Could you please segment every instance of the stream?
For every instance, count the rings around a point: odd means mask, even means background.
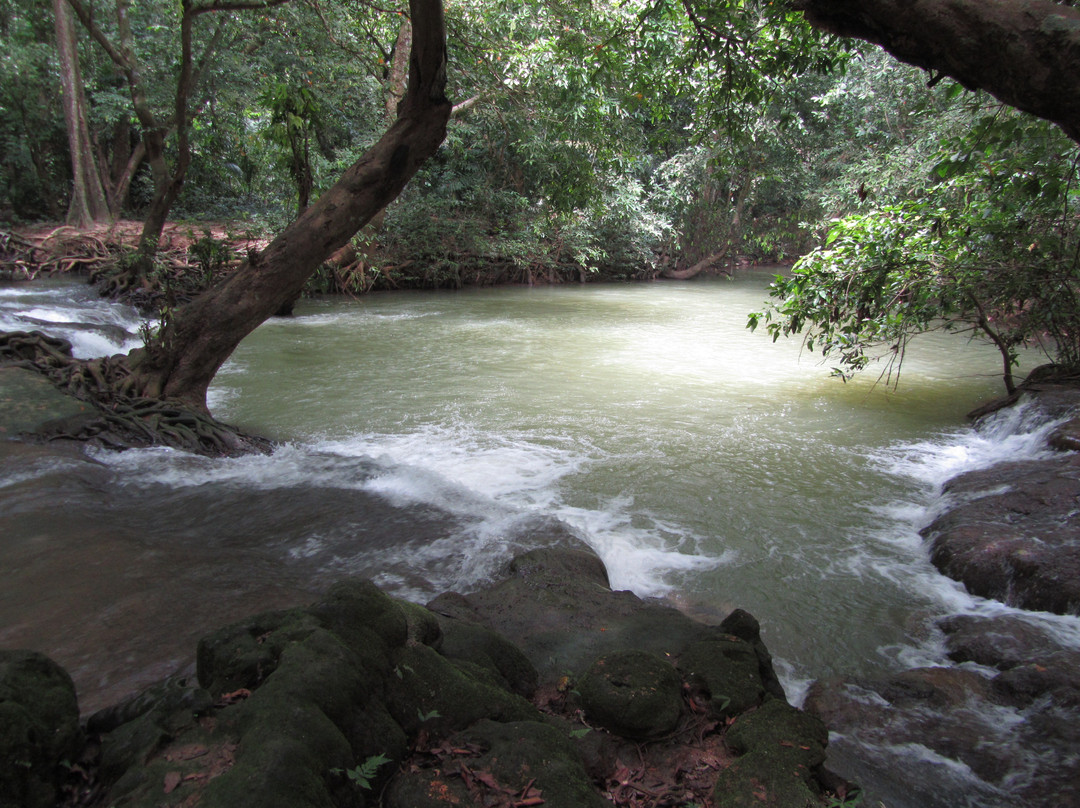
[[[302,300],[294,318],[270,320],[245,340],[214,381],[209,402],[216,417],[282,441],[273,455],[211,460],[163,449],[112,452],[0,442],[0,646],[44,650],[74,674],[85,714],[190,664],[199,635],[257,610],[307,603],[342,575],[366,575],[392,594],[422,602],[447,589],[467,591],[491,580],[514,554],[549,540],[544,521],[554,517],[594,548],[608,566],[613,588],[667,599],[693,616],[714,622],[738,606],[756,615],[791,700],[798,703],[811,681],[830,675],[870,675],[947,662],[933,621],[947,614],[999,614],[1011,609],[973,596],[932,568],[918,530],[932,520],[947,478],[1004,460],[1038,457],[1050,425],[1029,409],[1011,410],[976,432],[964,413],[1003,392],[997,351],[955,335],[929,334],[910,345],[896,389],[874,371],[844,384],[799,343],[745,330],[747,313],[762,306],[773,271],[755,268],[727,281],[393,293],[362,298]],[[0,287],[0,330],[37,329],[72,340],[78,357],[125,351],[140,344],[135,311],[98,300],[85,285],[55,280]],[[1036,615],[1071,645],[1080,648],[1080,618]],[[1044,361],[1032,354],[1023,369]]]

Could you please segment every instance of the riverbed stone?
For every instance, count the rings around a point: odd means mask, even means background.
[[[588,718],[615,733],[626,737],[643,739],[660,737],[672,731],[678,722],[682,709],[682,682],[670,661],[643,651],[621,651],[602,656],[596,660],[578,684],[580,702]]]
[[[683,652],[678,661],[678,668],[690,685],[700,687],[707,702],[711,716],[722,719],[739,714],[760,704],[767,694],[759,672],[759,663],[757,653],[751,644],[734,636],[693,643]]]
[[[564,675],[580,678],[597,657],[621,650],[642,650],[663,658],[676,657],[689,645],[701,640],[718,638],[730,634],[721,627],[701,624],[666,603],[641,598],[628,591],[612,591],[602,562],[588,546],[569,536],[562,545],[528,551],[515,558],[507,570],[506,577],[487,588],[467,594],[444,593],[427,605],[439,615],[482,625],[511,640],[534,665],[542,682]]]
[[[760,707],[741,715],[731,726],[726,737],[728,745],[740,757],[720,775],[714,790],[714,800],[718,808],[815,808],[821,804],[817,773],[825,760],[825,748],[828,742],[828,731],[820,719],[791,706],[779,699],[770,698]]]
[[[1001,615],[990,617],[971,615],[953,615],[939,620],[937,624],[945,635],[945,647],[950,659],[958,663],[970,662],[1004,671],[1015,667],[1044,659],[1062,650],[1059,642],[1045,632],[1036,624],[1018,615]]]
[[[822,679],[812,685],[805,701],[805,709],[821,717],[836,735],[830,748],[829,767],[845,777],[856,779],[861,769],[860,749],[868,746],[893,759],[884,768],[908,771],[908,778],[890,783],[885,777],[872,798],[891,805],[893,801],[914,800],[928,808],[952,808],[957,793],[941,793],[922,789],[922,772],[940,771],[943,764],[966,774],[957,787],[978,804],[999,804],[1002,793],[1013,796],[1013,805],[1071,805],[1080,781],[1080,735],[1077,709],[1052,699],[1020,697],[997,679],[1024,675],[1020,665],[996,677],[965,668],[937,667],[914,669],[881,678]],[[1027,773],[1019,781],[1011,775],[1019,769]]]
[[[42,374],[22,367],[0,367],[0,438],[13,438],[21,434],[33,433],[48,423],[79,416],[97,414],[94,407],[61,391]]]
[[[16,805],[28,808],[50,808],[57,804],[60,787],[65,778],[64,761],[74,761],[80,748],[81,734],[78,705],[74,685],[67,672],[44,654],[33,651],[5,651],[0,651],[0,782],[0,805]]]
[[[922,532],[930,541],[932,562],[944,573],[963,582],[973,594],[996,599],[1017,607],[1066,614],[1080,614],[1080,453],[1041,460],[1000,464],[989,469],[964,474],[947,483],[944,491],[955,500],[953,505]]]

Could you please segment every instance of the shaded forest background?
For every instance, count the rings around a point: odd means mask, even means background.
[[[721,43],[685,6],[636,3],[486,2],[448,5],[449,93],[455,105],[445,144],[395,204],[354,240],[356,256],[318,274],[311,289],[363,291],[372,286],[449,286],[471,281],[546,281],[653,277],[660,273],[725,270],[736,261],[790,261],[819,242],[832,218],[926,195],[941,179],[941,165],[986,149],[999,176],[1006,160],[1028,164],[1028,185],[1061,182],[1072,145],[1049,124],[1035,122],[948,81],[929,88],[931,74],[898,63],[879,50],[825,42],[791,22],[748,9],[745,28]],[[190,101],[191,165],[169,216],[182,222],[225,221],[235,233],[275,232],[340,175],[383,131],[403,91],[409,31],[403,7],[300,0],[250,11],[225,12],[197,19],[195,51],[200,71]],[[0,5],[0,155],[0,208],[7,221],[64,220],[71,204],[72,162],[63,109],[62,69],[53,10],[35,0],[5,0]],[[108,196],[108,217],[145,218],[155,197],[154,168],[145,157],[147,138],[122,70],[74,20],[91,151]],[[176,162],[175,106],[180,34],[178,3],[110,3],[95,8],[94,23],[115,39],[118,6],[129,16],[146,100],[165,132],[165,160]]]
[[[934,73],[901,64],[876,47],[821,34],[785,4],[758,0],[713,4],[666,0],[574,4],[551,0],[484,0],[446,5],[449,94],[453,107],[444,143],[402,192],[308,280],[305,291],[359,294],[373,289],[654,278],[729,272],[740,263],[800,262],[791,278],[773,289],[778,302],[749,318],[778,335],[804,333],[809,347],[836,357],[839,376],[860,370],[882,349],[896,359],[913,334],[939,327],[969,330],[999,347],[1007,386],[1019,347],[1039,342],[1059,364],[1080,368],[1076,145],[1057,128]],[[41,220],[84,227],[132,218],[145,222],[137,251],[113,255],[112,291],[167,285],[173,268],[158,247],[166,218],[178,224],[186,261],[204,286],[241,258],[236,245],[262,243],[297,217],[371,147],[394,119],[406,91],[412,30],[406,5],[316,0],[147,0],[0,0],[0,217],[11,227]]]

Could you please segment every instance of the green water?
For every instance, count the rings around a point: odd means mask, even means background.
[[[769,648],[789,663],[795,678],[899,664],[894,657],[924,640],[922,616],[947,610],[955,588],[930,569],[909,515],[931,496],[927,482],[896,471],[881,453],[900,443],[945,441],[965,424],[965,412],[1002,392],[997,352],[957,337],[929,336],[911,347],[896,391],[871,373],[847,385],[830,377],[829,368],[794,341],[745,330],[746,315],[765,300],[771,271],[751,271],[729,280],[590,287],[526,288],[376,295],[358,301],[318,300],[301,303],[296,319],[268,322],[244,342],[211,391],[217,415],[272,434],[409,468],[387,491],[407,505],[488,498],[508,507],[553,513],[573,526],[606,559],[616,587],[669,598],[706,617],[740,605],[762,619]],[[485,568],[474,534],[457,573],[439,583],[471,583],[470,562]],[[506,537],[495,528],[486,537],[495,546]],[[454,501],[451,511],[486,506]]]

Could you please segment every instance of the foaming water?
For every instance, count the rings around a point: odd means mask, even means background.
[[[89,358],[126,352],[140,345],[139,330],[144,320],[133,307],[102,301],[88,285],[75,283],[66,279],[0,285],[0,331],[40,331],[69,340],[72,344],[72,353],[77,358]]]
[[[1051,425],[1031,406],[1003,412],[973,431],[963,413],[1000,392],[995,351],[939,334],[912,345],[898,390],[865,378],[843,385],[798,345],[745,331],[745,318],[766,296],[769,273],[748,273],[735,282],[378,295],[360,301],[302,300],[295,318],[270,320],[244,341],[216,379],[209,401],[217,416],[284,441],[272,455],[212,460],[163,449],[93,453],[80,459],[25,456],[0,468],[0,568],[23,570],[0,596],[0,640],[34,637],[51,624],[61,660],[74,660],[81,686],[105,695],[130,682],[118,670],[139,665],[139,650],[126,650],[107,682],[86,685],[122,632],[144,631],[146,648],[178,642],[246,611],[303,601],[342,575],[366,575],[395,594],[422,602],[446,588],[467,591],[495,577],[514,554],[533,547],[583,541],[604,559],[615,588],[669,599],[691,613],[712,620],[739,606],[757,615],[788,691],[797,701],[813,679],[834,675],[876,675],[919,665],[948,665],[934,621],[949,614],[1021,614],[970,594],[932,568],[920,532],[944,506],[941,485],[952,476],[1006,459],[1039,457]],[[90,314],[69,315],[59,288],[0,290],[0,325],[101,335],[108,354],[128,348],[139,328],[133,313],[74,295]],[[1067,645],[1080,647],[1077,618],[1021,613]],[[116,598],[135,577],[140,599],[115,620]],[[84,567],[93,574],[67,603],[62,584]],[[902,766],[926,756],[921,749],[879,750]],[[77,559],[77,568],[49,572],[63,558]],[[183,626],[169,609],[193,612]],[[65,624],[93,625],[76,637]]]
[[[909,497],[880,506],[879,511],[892,523],[890,528],[872,534],[875,540],[900,548],[912,556],[907,563],[891,565],[880,573],[908,582],[913,591],[921,594],[943,614],[962,614],[989,617],[1008,615],[1038,627],[1066,647],[1080,648],[1080,618],[1012,608],[1000,602],[970,595],[963,586],[939,574],[927,561],[925,541],[919,532],[956,502],[956,496],[942,492],[944,484],[960,474],[988,468],[998,463],[1034,460],[1054,456],[1047,442],[1049,435],[1067,420],[1067,416],[1051,417],[1030,399],[980,420],[976,428],[950,430],[928,440],[891,446],[876,454],[872,460],[884,473],[914,484]],[[906,649],[901,656],[908,662],[947,664],[943,657],[928,646],[918,650]]]

